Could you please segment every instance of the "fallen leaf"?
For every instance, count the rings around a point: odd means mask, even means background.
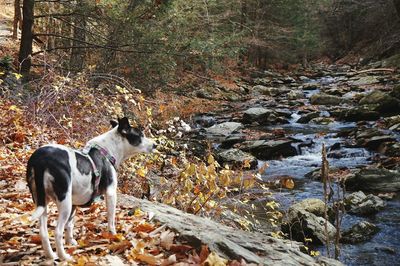
[[[228,262],[229,261],[225,259],[220,257],[217,253],[213,252],[211,253],[210,253],[207,259],[204,263],[203,265],[208,266],[225,266]]]
[[[141,223],[134,228],[133,231],[138,232],[147,232],[147,233],[152,231],[156,228],[153,227],[155,226],[146,222],[142,222],[144,223]]]
[[[174,264],[177,262],[177,259],[175,254],[174,254],[170,256],[166,259],[165,259],[161,262],[161,266],[166,266]]]
[[[160,262],[160,260],[154,256],[149,254],[139,254],[135,256],[135,260],[136,259],[142,262],[146,263],[150,265],[158,265]]]
[[[168,230],[165,231],[160,234],[161,246],[167,250],[169,250],[172,244],[173,244],[174,236],[175,238],[175,233]]]
[[[181,253],[185,253],[190,250],[194,248],[193,247],[188,245],[180,245],[174,244],[170,246],[170,251],[172,252]]]

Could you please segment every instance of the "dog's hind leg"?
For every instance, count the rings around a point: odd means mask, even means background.
[[[57,253],[58,257],[62,260],[70,260],[73,258],[65,252],[64,247],[63,241],[63,237],[65,226],[67,223],[71,214],[72,208],[72,202],[71,195],[69,192],[63,201],[57,201],[58,213],[59,211],[57,225],[55,231],[55,238]]]
[[[117,197],[116,188],[114,184],[113,184],[109,186],[106,191],[106,199],[107,215],[108,225],[108,229],[112,234],[116,234],[115,223],[115,219],[116,203],[117,199],[115,198]]]
[[[40,216],[39,221],[39,228],[42,244],[45,254],[46,257],[51,259],[55,259],[57,257],[56,256],[51,247],[49,239],[47,224],[47,207],[44,207],[45,209],[42,215]]]
[[[78,244],[76,240],[73,237],[74,218],[74,217],[76,210],[76,206],[72,206],[72,209],[68,220],[66,226],[66,243],[70,245],[76,245]]]

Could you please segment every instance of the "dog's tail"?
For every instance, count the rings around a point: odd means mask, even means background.
[[[45,207],[41,206],[38,206],[34,212],[32,214],[30,218],[31,221],[33,221],[39,218],[45,211]]]
[[[29,189],[32,195],[34,201],[36,205],[36,209],[31,216],[31,220],[35,220],[39,218],[45,211],[46,203],[46,198],[43,180],[44,170],[39,167],[34,167],[34,153],[28,161],[26,177]]]

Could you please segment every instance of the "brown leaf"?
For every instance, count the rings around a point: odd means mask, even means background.
[[[113,252],[116,253],[120,253],[131,247],[132,247],[132,243],[130,241],[126,240],[124,240],[124,241],[111,244],[108,248]]]
[[[154,225],[144,222],[145,223],[141,223],[134,228],[133,231],[138,232],[148,232],[146,233],[153,231],[155,229]]]
[[[136,259],[147,264],[152,265],[158,265],[160,262],[160,260],[154,256],[149,254],[139,254],[135,256],[135,260]]]
[[[209,255],[209,250],[207,245],[202,245],[199,257],[200,257],[200,263],[202,263],[206,260]]]
[[[194,248],[193,247],[188,245],[182,245],[172,244],[170,247],[170,251],[174,252],[175,253],[185,253],[190,250]]]
[[[33,243],[37,244],[41,244],[41,239],[40,235],[32,235],[30,238],[30,242]]]

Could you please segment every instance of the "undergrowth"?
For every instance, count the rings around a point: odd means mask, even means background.
[[[232,214],[233,225],[249,230],[256,228],[260,221],[274,225],[283,217],[277,210],[278,204],[269,200],[256,208],[253,203],[255,190],[264,198],[271,195],[267,187],[259,183],[260,173],[247,170],[250,166],[247,162],[242,169],[232,169],[226,165],[221,166],[215,159],[210,150],[203,151],[204,157],[193,155],[190,145],[182,137],[188,129],[188,121],[193,114],[213,110],[220,103],[216,102],[158,91],[151,97],[146,97],[127,83],[114,78],[96,88],[91,87],[90,74],[84,73],[73,76],[69,75],[63,76],[49,68],[42,76],[22,86],[20,74],[2,72],[0,78],[1,82],[0,131],[2,142],[0,153],[4,158],[14,158],[10,161],[0,160],[0,164],[9,166],[5,171],[17,179],[23,178],[26,162],[32,152],[42,145],[53,142],[81,149],[89,139],[110,129],[109,120],[117,117],[128,116],[134,123],[143,127],[147,135],[155,139],[158,144],[158,151],[153,154],[139,155],[127,161],[119,170],[119,186],[120,192],[138,197],[147,197],[152,200],[165,203],[188,212],[217,219],[228,212]]]

